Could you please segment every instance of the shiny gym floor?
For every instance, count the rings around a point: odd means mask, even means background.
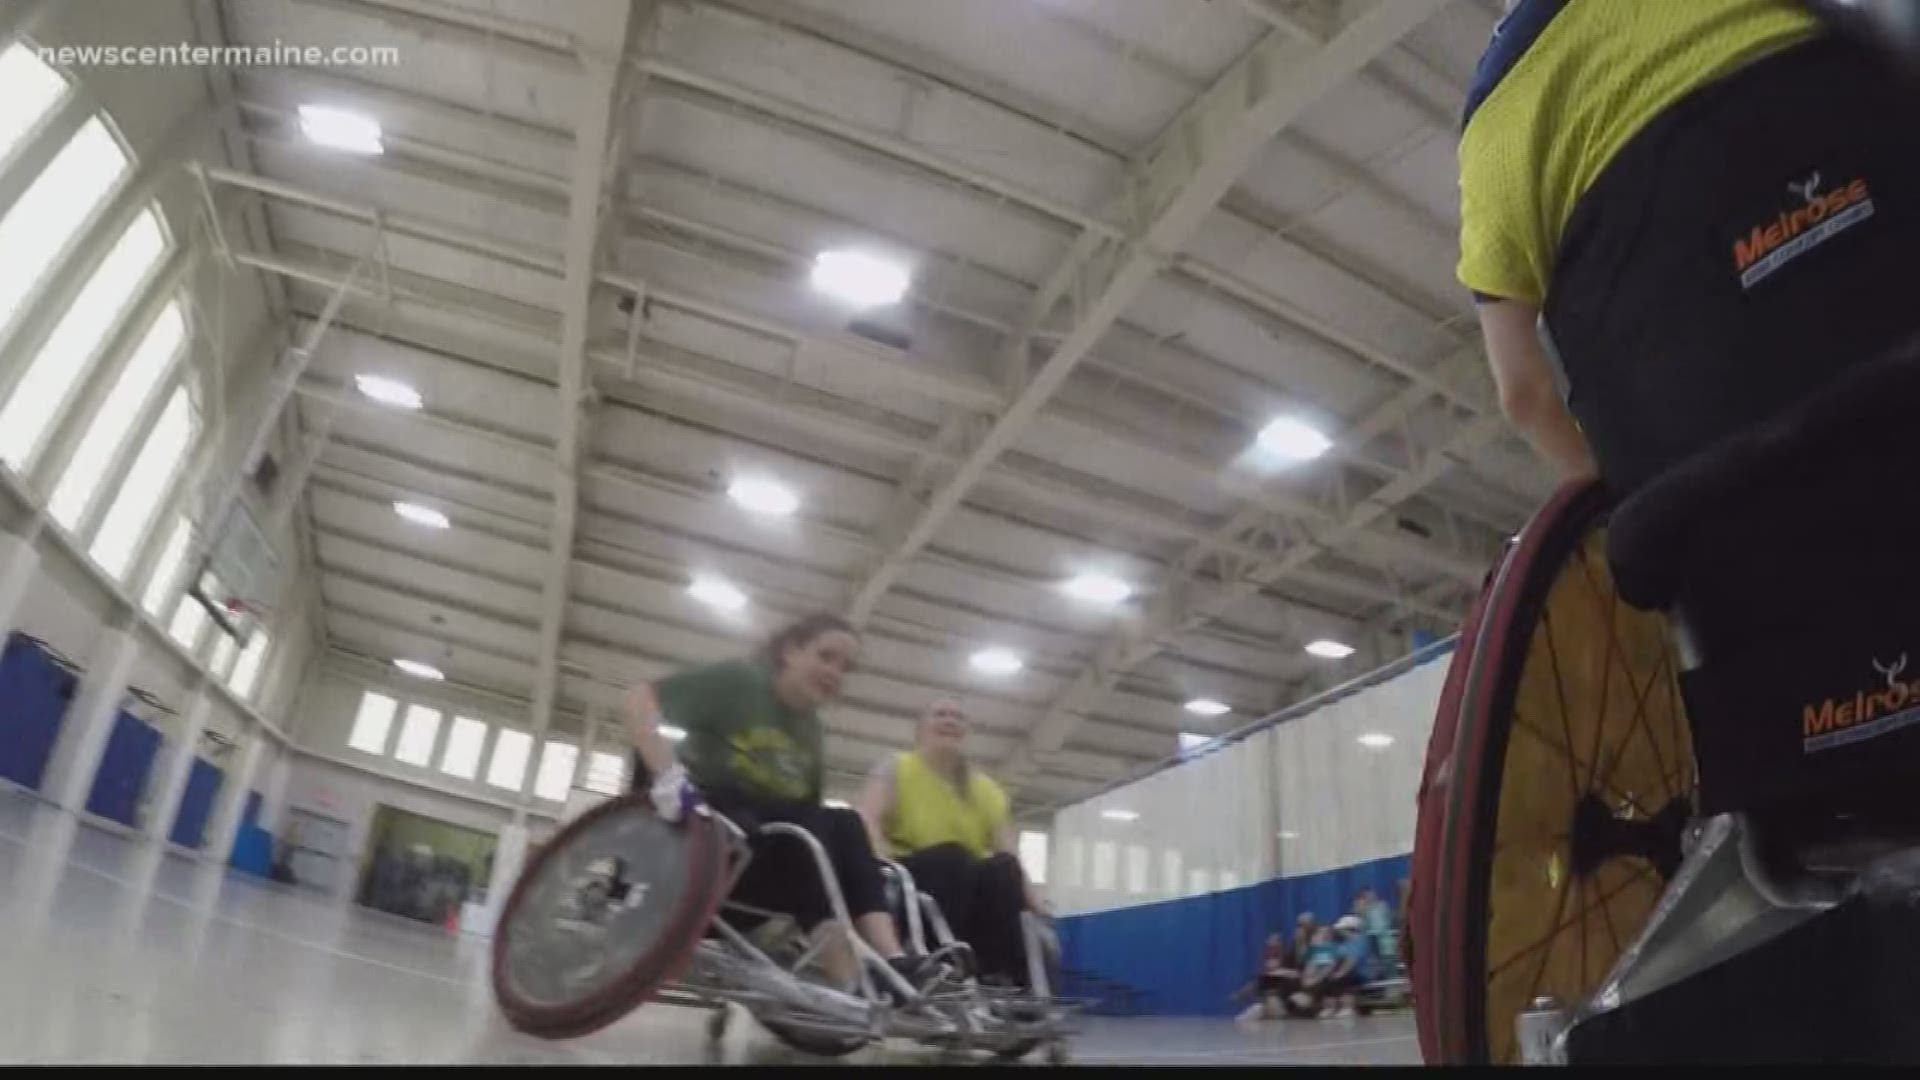
[[[645,1008],[592,1037],[552,1044],[514,1032],[495,1014],[487,981],[485,943],[304,892],[236,877],[128,835],[107,831],[9,790],[0,790],[0,1063],[356,1064],[397,1063],[598,1064],[803,1061],[738,1015],[718,1049],[707,1045],[703,1013],[668,1007]],[[1074,1063],[1196,1064],[1313,1064],[1418,1063],[1410,1014],[1357,1020],[1236,1025],[1228,1021],[1089,1019],[1071,1049]],[[939,1061],[931,1051],[890,1044],[852,1059],[872,1063]]]

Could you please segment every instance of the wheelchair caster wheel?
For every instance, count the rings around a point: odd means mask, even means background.
[[[1069,1060],[1068,1048],[1064,1042],[1052,1042],[1046,1048],[1045,1058],[1048,1064],[1057,1066],[1067,1064]]]
[[[718,1043],[723,1040],[730,1023],[731,1015],[727,1006],[723,1004],[713,1011],[706,1023],[706,1029],[708,1037],[711,1042]]]

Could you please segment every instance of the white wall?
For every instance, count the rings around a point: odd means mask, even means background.
[[[1451,652],[1355,691],[1329,693],[1321,703],[1280,723],[1057,812],[1052,830],[1048,890],[1056,909],[1066,915],[1178,898],[1346,866],[1412,851],[1418,782],[1442,683]],[[1373,748],[1357,741],[1364,735],[1389,735],[1392,744]]]

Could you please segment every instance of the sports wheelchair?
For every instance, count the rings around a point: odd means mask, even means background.
[[[761,823],[757,831],[804,845],[813,855],[817,879],[793,886],[824,888],[836,923],[861,960],[858,992],[836,988],[820,977],[819,956],[828,935],[808,939],[788,916],[748,908],[727,898],[751,856],[747,831],[724,815],[703,810],[674,826],[659,820],[643,793],[605,802],[566,826],[528,861],[503,910],[493,942],[492,975],[496,999],[509,1022],[518,1029],[549,1040],[582,1036],[609,1025],[649,1001],[709,1009],[708,1035],[716,1042],[726,1033],[730,1003],[741,1006],[780,1041],[797,1050],[823,1056],[842,1056],[885,1038],[906,1038],[937,1048],[1015,1060],[1043,1047],[1050,1062],[1064,1062],[1073,1007],[1053,996],[1059,944],[1046,923],[1030,914],[1023,918],[1031,992],[991,987],[974,977],[971,950],[953,937],[933,898],[915,890],[910,873],[896,864],[883,864],[889,893],[907,948],[942,972],[911,1007],[895,1007],[873,980],[889,979],[909,998],[913,991],[855,933],[828,856],[811,832],[790,823]]]
[[[1920,1061],[1920,859],[1920,679],[1908,663],[1920,650],[1920,510],[1911,495],[1916,449],[1908,404],[1920,398],[1920,352],[1911,350],[1849,371],[1830,388],[1674,467],[1621,502],[1595,482],[1560,489],[1511,543],[1466,623],[1442,692],[1419,798],[1410,922],[1419,1038],[1429,1063]]]

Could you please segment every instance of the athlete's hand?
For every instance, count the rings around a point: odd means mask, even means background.
[[[649,792],[650,801],[660,817],[669,823],[681,821],[686,815],[704,806],[704,800],[681,763],[675,762],[653,779]]]

